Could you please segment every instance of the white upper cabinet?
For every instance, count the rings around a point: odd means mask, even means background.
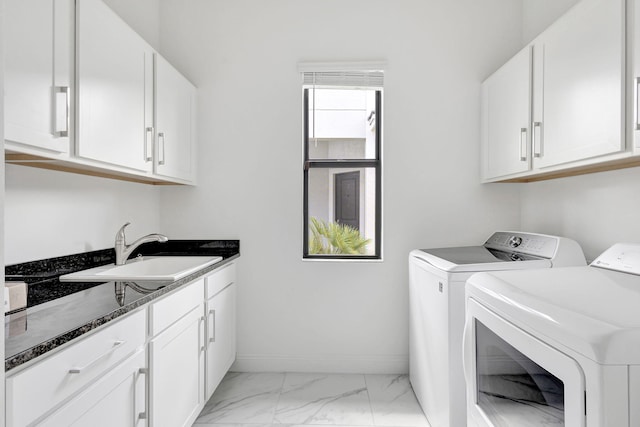
[[[629,13],[633,19],[629,20],[634,24],[628,28],[628,41],[632,44],[628,50],[632,56],[632,73],[630,73],[629,82],[631,87],[629,99],[628,113],[630,137],[633,141],[633,147],[636,152],[640,152],[640,0],[632,0],[628,2],[630,7]]]
[[[531,87],[530,89],[532,50],[530,46],[520,52],[485,81],[482,86],[482,133],[481,137],[482,149],[482,175],[484,180],[507,176],[529,170],[531,163],[530,148]]]
[[[534,167],[542,168],[622,151],[625,147],[623,120],[624,109],[625,11],[623,0],[584,0],[541,35],[535,42],[534,95],[533,123],[534,127]]]
[[[78,92],[78,132],[76,144],[78,156],[84,158],[143,171],[152,171],[153,95],[153,49],[101,0],[82,0],[77,3],[77,70]]]
[[[156,55],[155,68],[155,77],[156,127],[156,141],[157,141],[154,172],[159,175],[191,182],[195,181],[195,125],[196,103],[196,89],[191,83],[160,55]]]
[[[5,138],[6,160],[13,163],[149,183],[194,184],[196,175],[196,88],[161,56],[101,0],[7,0],[4,21],[6,61],[5,80]]]
[[[560,176],[632,165],[636,153],[631,145],[626,145],[625,126],[626,0],[582,0],[561,17],[530,44],[483,83],[481,152],[482,178],[483,182],[513,180],[525,181]]]
[[[57,156],[69,152],[73,121],[71,112],[73,89],[74,0],[6,0],[5,5],[3,25],[5,47],[5,139],[8,143],[7,148],[28,152],[30,148],[40,149],[50,156]]]

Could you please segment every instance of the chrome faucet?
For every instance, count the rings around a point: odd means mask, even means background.
[[[126,223],[120,228],[115,237],[115,249],[116,259],[115,264],[120,265],[125,264],[130,254],[139,246],[144,243],[157,241],[158,242],[167,242],[168,238],[164,235],[155,233],[144,236],[135,241],[130,245],[126,245],[125,228],[131,223]]]

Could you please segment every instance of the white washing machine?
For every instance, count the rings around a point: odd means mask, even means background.
[[[464,346],[465,371],[467,378],[468,425],[485,427],[512,426],[627,427],[640,425],[640,245],[618,244],[608,249],[589,266],[520,272],[477,273],[468,280],[466,287],[466,301],[467,307]]]
[[[466,400],[464,377],[462,367],[462,338],[464,326],[464,286],[467,279],[476,272],[501,270],[546,269],[559,266],[587,266],[581,247],[574,240],[553,236],[520,232],[496,232],[481,246],[412,250],[409,256],[410,310],[410,380],[415,393],[432,427],[457,427],[466,425]]]

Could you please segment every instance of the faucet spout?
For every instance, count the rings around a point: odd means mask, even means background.
[[[144,243],[157,241],[158,242],[167,242],[168,238],[164,235],[156,233],[149,234],[138,239],[128,246],[126,243],[125,228],[131,223],[126,223],[117,231],[115,238],[115,245],[116,265],[120,265],[124,264],[132,252],[139,246]]]

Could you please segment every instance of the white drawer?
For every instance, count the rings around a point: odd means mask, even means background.
[[[137,349],[144,346],[146,337],[146,310],[139,310],[118,321],[111,322],[91,335],[73,342],[65,348],[6,379],[6,421],[8,426],[17,427],[29,424],[95,380]]]
[[[235,264],[231,263],[221,268],[216,270],[210,275],[206,277],[206,299],[210,299],[230,284],[235,282],[236,271]]]
[[[200,279],[174,292],[170,293],[150,306],[150,335],[154,336],[162,331],[188,313],[203,301],[203,293],[204,279]]]

